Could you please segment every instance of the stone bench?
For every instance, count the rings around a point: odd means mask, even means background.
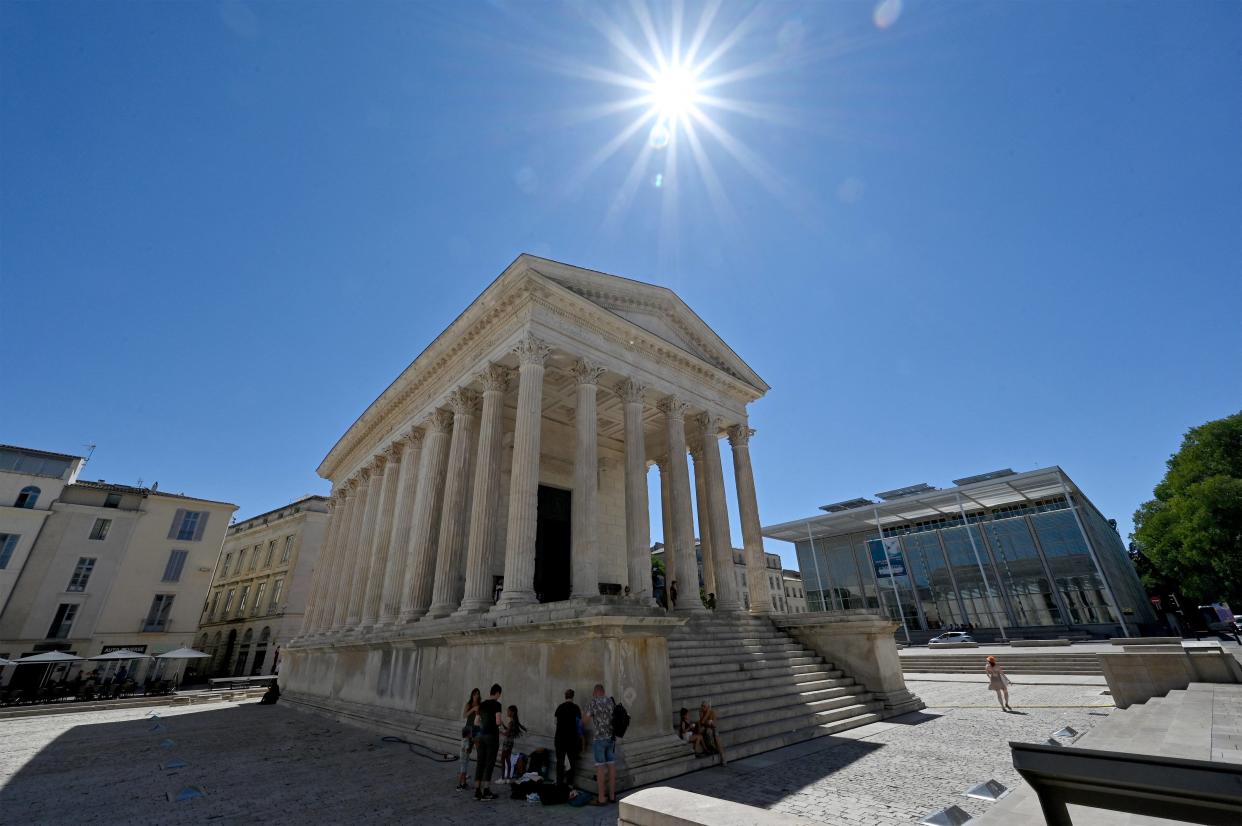
[[[1060,638],[1056,639],[1014,639],[1010,641],[1010,647],[1053,647],[1070,646],[1071,642],[1069,639]]]
[[[620,800],[618,826],[812,826],[813,821],[798,817],[668,787],[655,787],[639,791]]]

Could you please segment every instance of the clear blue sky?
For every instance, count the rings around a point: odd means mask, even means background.
[[[99,444],[85,477],[146,484],[239,503],[243,517],[328,488],[313,469],[356,415],[521,251],[671,286],[773,386],[752,411],[762,521],[797,519],[820,504],[923,481],[936,485],[980,471],[1061,464],[1124,532],[1187,428],[1242,407],[1242,86],[1242,5],[1231,2],[908,3],[876,13],[874,3],[724,5],[708,27],[698,58],[731,43],[702,75],[717,82],[698,102],[716,128],[696,129],[705,165],[696,166],[684,128],[660,149],[647,127],[614,141],[642,109],[607,110],[637,93],[609,80],[639,72],[617,43],[628,41],[649,61],[651,50],[629,3],[606,8],[618,34],[611,41],[592,4],[502,3],[0,3],[0,113],[1,441],[65,452]],[[662,5],[650,27],[667,49],[673,25]],[[686,5],[681,42],[691,41],[703,7]]]

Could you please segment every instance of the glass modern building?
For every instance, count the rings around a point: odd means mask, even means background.
[[[1035,636],[1052,632],[1079,632],[1097,636],[1138,635],[1157,621],[1119,534],[1058,466],[1021,473],[1005,470],[957,480],[951,488],[939,489],[923,484],[875,495],[878,501],[862,498],[821,507],[823,514],[764,528],[762,535],[795,543],[805,587],[807,611],[874,608],[903,623],[898,635],[921,641],[952,625],[992,630],[995,635]]]

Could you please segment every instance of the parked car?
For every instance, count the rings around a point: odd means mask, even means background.
[[[929,643],[972,643],[976,641],[968,632],[950,631],[943,633],[929,641]]]

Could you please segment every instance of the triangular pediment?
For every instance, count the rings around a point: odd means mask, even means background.
[[[527,268],[620,317],[653,335],[764,393],[770,388],[673,290],[663,287],[523,254],[515,264],[524,263]]]

